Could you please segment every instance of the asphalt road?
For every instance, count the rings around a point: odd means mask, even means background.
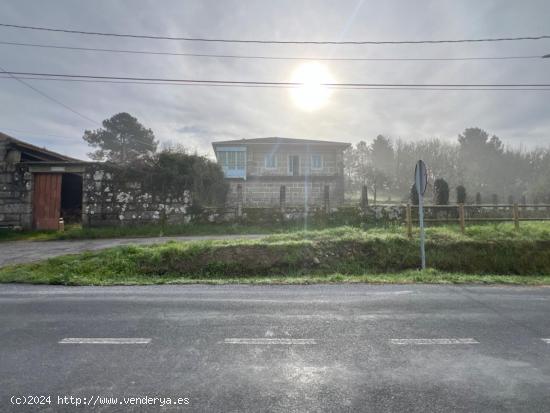
[[[63,255],[104,249],[124,245],[136,245],[164,243],[170,241],[189,241],[212,240],[251,239],[256,239],[264,237],[265,235],[246,234],[242,235],[223,235],[201,236],[177,236],[155,237],[121,238],[81,240],[39,241],[20,241],[0,242],[0,267],[11,264],[16,264],[36,261]]]
[[[550,288],[401,285],[225,286],[73,287],[1,285],[0,290],[0,411],[83,411],[312,412],[548,412],[550,408],[550,339],[550,316]],[[124,405],[124,396],[188,398],[189,404],[162,407]],[[39,408],[10,405],[10,396],[50,395],[52,404]],[[59,395],[96,401],[94,409],[57,404]],[[118,397],[116,406],[101,406],[97,397]]]

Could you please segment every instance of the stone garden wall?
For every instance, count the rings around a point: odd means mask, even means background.
[[[89,164],[83,176],[83,226],[108,226],[131,225],[158,223],[186,223],[191,221],[191,197],[189,191],[184,189],[178,194],[166,193],[155,187],[154,183],[148,182],[138,175],[128,176],[125,170],[117,167],[104,164]]]
[[[291,222],[329,223],[346,225],[359,225],[366,222],[396,222],[403,221],[405,216],[405,207],[400,205],[386,205],[368,206],[364,208],[357,206],[350,207],[340,206],[328,207],[321,202],[316,205],[308,205],[307,209],[302,205],[273,202],[277,206],[263,207],[252,207],[245,204],[215,208],[192,208],[192,195],[187,189],[178,194],[165,194],[136,177],[129,178],[122,169],[104,164],[89,164],[83,176],[83,224],[90,227],[151,224],[224,223],[230,222],[257,225],[273,225]]]

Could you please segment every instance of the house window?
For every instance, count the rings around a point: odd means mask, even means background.
[[[242,178],[246,177],[246,152],[245,148],[237,147],[226,147],[220,148],[216,151],[218,162],[222,168],[226,177],[233,178]]]
[[[277,168],[277,158],[275,154],[267,154],[265,157],[265,168],[268,169],[273,169]]]
[[[220,165],[224,168],[231,170],[243,170],[245,167],[245,152],[241,151],[238,152],[234,151],[218,151],[218,158]]]
[[[288,170],[289,174],[293,176],[297,176],[299,175],[300,167],[300,160],[299,156],[295,155],[291,155],[288,159]]]
[[[322,164],[322,156],[320,155],[312,155],[311,158],[311,168],[314,169],[322,169],[323,165]]]

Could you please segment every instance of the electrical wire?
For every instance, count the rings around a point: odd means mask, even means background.
[[[80,117],[86,120],[95,124],[101,125],[101,123],[77,111],[64,103],[40,90],[21,79],[16,76],[15,74],[5,70],[5,69],[0,66],[0,71],[6,74],[11,78],[17,81],[27,87],[49,100],[61,106],[75,114]]]
[[[23,77],[19,76],[20,79],[43,80],[48,81],[71,82],[94,83],[142,85],[181,86],[233,87],[246,88],[266,88],[281,89],[298,88],[302,85],[257,85],[235,84],[212,84],[192,83],[133,81],[111,80],[57,78],[41,77]],[[500,90],[504,91],[508,90],[519,91],[541,91],[550,90],[550,88],[538,87],[523,88],[517,87],[459,87],[415,87],[411,86],[405,87],[394,86],[388,87],[377,86],[349,87],[344,86],[338,87],[326,86],[330,89],[347,90],[422,90],[426,91],[433,90],[438,90],[442,91],[446,90],[455,91],[496,91]],[[10,77],[2,76],[0,72],[0,79],[8,79]]]
[[[330,57],[310,57],[288,56],[245,55],[223,54],[193,53],[166,52],[122,49],[98,48],[82,47],[58,45],[52,45],[32,43],[0,41],[0,45],[5,45],[29,47],[82,51],[102,52],[128,54],[160,55],[190,57],[211,58],[236,59],[280,60],[317,61],[464,61],[487,60],[527,60],[540,59],[550,56],[531,55],[509,56],[471,57],[459,57],[437,58],[432,57],[424,58],[372,58]]]
[[[48,73],[4,71],[5,74],[16,76],[59,78],[78,79],[109,80],[166,83],[196,84],[207,85],[240,85],[294,87],[298,87],[303,86],[303,83],[293,82],[254,81],[188,79],[146,77],[113,76],[101,75],[84,75],[68,74]],[[337,88],[344,87],[391,87],[424,88],[430,87],[441,88],[516,88],[537,88],[550,87],[550,83],[507,83],[485,84],[477,83],[471,84],[455,83],[440,84],[428,83],[424,84],[414,83],[321,83],[320,86]]]
[[[63,28],[58,28],[0,23],[1,27],[20,29],[87,35],[117,37],[162,40],[189,41],[196,42],[240,43],[271,44],[296,44],[319,45],[362,45],[367,44],[372,45],[395,44],[428,44],[451,43],[466,43],[489,42],[535,40],[550,39],[550,35],[523,36],[486,38],[458,39],[429,40],[369,41],[327,41],[275,40],[241,39],[214,38],[192,37],[179,37],[137,34],[118,33],[76,30]]]

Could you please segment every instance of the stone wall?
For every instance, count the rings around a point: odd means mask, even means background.
[[[148,184],[138,176],[129,177],[123,169],[105,164],[89,164],[83,177],[83,225],[90,226],[103,226],[136,225],[154,223],[188,223],[191,219],[191,197],[189,191],[183,189],[179,194],[161,193],[154,185]]]
[[[241,198],[243,207],[248,207],[252,208],[261,207],[279,207],[281,202],[281,187],[284,186],[285,198],[285,205],[289,207],[304,207],[307,199],[307,208],[320,207],[325,207],[325,186],[329,186],[329,207],[336,207],[342,204],[344,200],[344,192],[343,177],[336,176],[334,177],[310,177],[306,182],[303,178],[297,179],[293,179],[293,177],[250,178],[246,180],[229,180],[230,186],[227,198],[227,206],[236,207]],[[239,195],[239,191],[242,191],[242,195]]]
[[[399,223],[405,221],[406,205],[377,205],[364,208],[357,206],[343,206],[331,208],[328,212],[323,207],[313,206],[306,211],[302,206],[291,206],[283,209],[276,207],[243,207],[239,215],[237,208],[209,208],[191,216],[190,222],[196,223],[211,222],[236,222],[253,225],[274,225],[295,222],[304,222],[337,225],[351,225],[358,226],[363,224],[390,223]]]
[[[16,227],[30,228],[32,224],[32,206],[31,202],[32,180],[32,175],[24,166],[15,163],[10,159],[11,155],[7,149],[7,145],[0,140],[0,227]]]

